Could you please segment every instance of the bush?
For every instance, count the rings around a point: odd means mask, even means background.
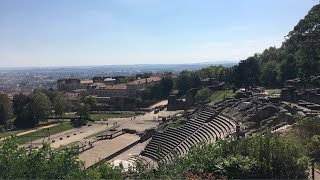
[[[190,175],[201,178],[207,178],[211,176],[220,178],[225,177],[233,179],[252,178],[277,179],[304,179],[308,177],[308,164],[309,160],[301,144],[294,140],[289,139],[285,139],[276,134],[272,134],[271,132],[267,132],[266,134],[248,138],[244,138],[239,141],[219,141],[216,145],[210,144],[204,144],[194,147],[184,158],[177,158],[171,165],[163,165],[160,163],[158,171],[154,172],[148,172],[137,174],[139,178],[168,178],[180,179]]]

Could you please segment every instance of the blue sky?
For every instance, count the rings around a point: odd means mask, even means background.
[[[16,67],[92,65],[157,63],[161,64],[172,63],[187,63],[208,62],[243,59],[270,46],[280,46],[285,36],[307,13],[317,2],[313,0],[184,0],[37,0],[0,0],[0,67]]]

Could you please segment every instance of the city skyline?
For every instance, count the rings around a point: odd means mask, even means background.
[[[317,1],[288,0],[278,1],[263,1],[246,0],[239,2],[234,0],[226,2],[212,1],[164,1],[150,1],[142,0],[130,1],[126,0],[116,1],[60,1],[14,1],[0,1],[0,67],[40,67],[63,66],[91,66],[120,64],[176,64],[227,61],[236,61],[247,58],[255,53],[260,53],[265,49],[271,46],[279,47],[287,34],[304,16]]]

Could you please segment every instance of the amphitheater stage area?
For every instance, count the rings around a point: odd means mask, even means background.
[[[85,167],[89,167],[102,160],[117,152],[126,147],[138,141],[139,141],[140,137],[138,135],[130,134],[125,134],[120,136],[113,139],[107,140],[98,141],[94,143],[94,148],[87,150],[80,154],[79,159],[85,162]]]

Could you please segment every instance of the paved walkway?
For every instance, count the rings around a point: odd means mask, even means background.
[[[139,140],[140,138],[139,136],[131,134],[125,134],[110,140],[106,140],[98,141],[94,144],[94,148],[88,150],[83,152],[84,153],[80,154],[79,159],[85,162],[85,167],[88,167],[113,154],[127,146]]]
[[[57,148],[62,145],[66,145],[73,142],[80,141],[86,141],[86,139],[83,139],[91,135],[107,129],[108,128],[112,127],[110,126],[98,124],[94,124],[91,126],[84,126],[80,128],[76,128],[72,129],[56,134],[50,136],[50,140],[49,143],[50,143],[52,147]],[[39,139],[39,140],[34,141],[35,144],[44,142],[43,141],[43,139]],[[55,140],[54,144],[53,142],[52,144],[52,140]],[[48,139],[46,139],[44,140],[48,141]],[[62,138],[62,140],[59,139]]]
[[[77,141],[81,142],[88,141],[93,141],[94,137],[86,139],[85,138],[105,130],[113,125],[118,125],[118,130],[124,129],[126,128],[135,130],[139,132],[143,132],[144,130],[149,128],[156,127],[159,123],[159,117],[165,117],[172,116],[183,111],[169,111],[163,110],[156,114],[152,111],[145,114],[127,118],[114,118],[107,121],[97,122],[93,123],[92,126],[85,126],[80,128],[74,129],[69,130],[55,135],[52,135],[50,141],[55,140],[55,142],[50,144],[52,147],[57,148],[62,145],[66,145]],[[80,156],[80,160],[85,161],[87,167],[92,165],[100,160],[105,158],[109,156],[140,139],[140,137],[134,134],[125,134],[110,140],[106,140],[98,141],[94,143],[94,147],[88,150],[83,152]],[[118,159],[130,159],[131,156],[140,154],[147,142],[139,144],[135,146],[116,157]],[[150,107],[154,107],[167,104],[167,100],[156,103]],[[35,141],[35,143],[41,143],[43,139]]]
[[[99,159],[103,159],[118,151],[123,148],[140,139],[140,137],[136,135],[129,134],[125,134],[110,140],[105,140],[94,143],[94,148],[88,150],[84,152],[80,155],[80,160],[86,161],[85,162],[86,167],[88,167],[99,161]],[[154,121],[153,117],[164,116],[171,116],[181,111],[161,111],[155,115],[153,111],[142,115],[136,116],[136,118],[121,118],[112,119],[108,120],[109,124],[117,123],[120,127],[117,129],[122,129],[127,128],[136,130],[141,132],[148,128],[155,127],[159,124],[159,121]],[[144,148],[147,142],[143,142],[145,143],[140,143],[119,155],[110,161],[113,161],[117,159],[125,160],[129,160],[131,156],[140,154],[140,153]]]
[[[122,160],[127,161],[131,159],[134,155],[139,155],[141,152],[146,146],[150,140],[148,140],[142,143],[140,143],[134,146],[128,150],[121,154],[111,159],[110,162],[112,162],[116,160]]]

